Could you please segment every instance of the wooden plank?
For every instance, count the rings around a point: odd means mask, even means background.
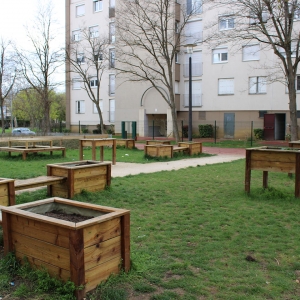
[[[88,177],[95,177],[105,175],[107,174],[107,165],[100,166],[102,165],[92,167],[84,169],[74,169],[74,180]]]
[[[0,206],[8,206],[10,205],[9,200],[9,199],[8,195],[4,195],[0,196]]]
[[[278,151],[279,152],[271,151],[252,151],[251,158],[252,161],[261,161],[280,162],[288,162],[295,163],[296,159],[296,153],[292,152],[288,153],[290,152]]]
[[[12,235],[10,234],[11,232],[11,224],[10,219],[11,215],[2,210],[1,215],[2,213],[2,223],[3,237],[4,251],[4,255],[7,255],[8,253],[13,251]]]
[[[32,267],[39,269],[41,269],[46,268],[49,274],[54,277],[64,281],[66,281],[70,279],[70,271],[61,268],[53,265],[32,257],[27,257],[28,260]],[[18,252],[17,251],[15,256],[24,258],[24,256],[22,253]]]
[[[116,219],[109,220],[105,222],[91,226],[87,229],[84,229],[84,248],[103,242],[110,239],[121,235],[121,223],[120,218],[114,218]]]
[[[85,274],[85,278],[86,282],[85,291],[87,292],[92,290],[97,287],[97,285],[101,282],[105,280],[112,274],[118,274],[120,270],[119,267],[121,260],[121,256],[114,259],[108,261],[94,268],[87,270]]]
[[[130,214],[128,213],[121,217],[121,228],[122,232],[121,237],[121,249],[122,263],[122,267],[126,273],[127,272],[130,270]]]
[[[41,240],[45,242],[50,243],[54,245],[68,249],[69,247],[69,243],[68,230],[59,229],[53,225],[46,225],[42,226],[31,220],[27,220],[19,216],[11,215],[11,225],[14,231],[17,233]]]
[[[84,249],[84,259],[85,269],[87,272],[87,270],[95,267],[109,260],[114,259],[121,256],[121,238],[122,237],[118,236],[116,237],[108,240],[91,246]]]
[[[12,238],[13,249],[18,252],[23,254],[21,258],[25,255],[34,257],[49,264],[51,264],[55,266],[60,267],[66,270],[70,270],[70,255],[68,249],[56,246],[46,242],[17,233],[13,231],[11,234]]]
[[[66,180],[66,178],[64,177],[50,176],[42,176],[42,177],[26,179],[24,180],[15,180],[15,190],[21,190],[31,188],[48,185],[51,184],[49,185],[56,183],[64,183]]]
[[[51,170],[49,174],[47,173],[48,176],[54,176],[67,177],[68,173],[68,169],[67,168],[63,168],[52,166],[51,165],[50,170]]]
[[[85,283],[85,267],[84,263],[83,230],[81,229],[79,230],[71,230],[70,233],[70,265],[71,281],[75,283],[76,286],[84,285]],[[82,299],[85,294],[85,289],[81,289],[83,290],[78,290],[76,291],[76,295],[77,299]]]
[[[289,162],[280,162],[272,161],[274,162],[264,161],[255,161],[251,160],[251,169],[254,170],[270,171],[275,172],[294,173],[295,173],[295,163]]]
[[[57,185],[52,185],[51,188],[51,193],[50,195],[54,197],[57,197],[68,198],[69,193],[67,187],[67,186],[62,187]]]

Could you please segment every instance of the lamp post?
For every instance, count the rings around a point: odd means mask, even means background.
[[[188,122],[188,141],[191,142],[192,140],[192,58],[193,48],[197,45],[195,44],[187,44],[185,46],[189,55],[189,112],[188,117],[189,115]]]

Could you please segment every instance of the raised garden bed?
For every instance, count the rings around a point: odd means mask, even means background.
[[[116,142],[117,146],[122,146],[126,148],[132,149],[135,148],[135,140],[133,139],[116,139]]]
[[[169,140],[146,140],[146,145],[154,145],[159,144],[170,145],[171,143],[171,141]]]
[[[76,286],[85,286],[76,292],[77,299],[82,299],[88,291],[92,290],[102,281],[106,279],[112,274],[119,273],[120,267],[126,271],[130,269],[130,211],[126,210],[90,204],[59,198],[50,198],[29,203],[3,208],[2,214],[3,222],[4,254],[14,251],[17,258],[22,259],[27,257],[32,266],[46,268],[52,276],[55,276],[65,281],[69,279],[74,282]],[[76,214],[91,218],[77,223],[44,215],[52,211],[57,211],[63,214]]]
[[[268,172],[270,171],[274,172],[295,173],[295,197],[300,197],[300,149],[286,148],[276,147],[262,146],[264,147],[250,148],[246,149],[245,186],[245,190],[248,194],[250,192],[251,176],[251,170],[259,170],[263,171],[263,187],[267,189],[268,183]]]
[[[184,147],[188,148],[188,151],[189,155],[194,155],[202,153],[202,143],[200,142],[179,142],[178,145],[180,147]]]
[[[72,198],[74,195],[79,193],[83,190],[93,192],[97,191],[104,190],[106,186],[110,186],[111,182],[111,163],[102,163],[98,161],[87,160],[85,161],[79,161],[63,163],[51,164],[47,164],[47,176],[58,176],[66,178],[66,183],[59,183],[48,186],[48,195],[67,198]]]
[[[145,145],[144,147],[144,151],[145,155],[148,155],[154,157],[167,157],[172,158],[173,156],[173,145],[155,144],[153,145]]]

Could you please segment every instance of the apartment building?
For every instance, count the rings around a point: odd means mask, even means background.
[[[255,42],[243,42],[235,44],[226,41],[221,44],[217,40],[209,43],[205,41],[212,31],[223,33],[236,30],[235,15],[224,8],[212,9],[200,0],[174,0],[174,35],[182,19],[182,11],[191,15],[185,27],[184,36],[184,44],[196,44],[193,50],[192,59],[192,99],[193,133],[197,134],[199,124],[217,124],[217,137],[222,138],[237,138],[244,139],[250,137],[251,127],[258,128],[265,128],[266,137],[270,139],[284,139],[285,134],[289,133],[289,100],[286,87],[282,82],[276,81],[271,82],[268,78],[270,71],[266,66],[276,65],[279,61],[273,50]],[[130,82],[125,79],[116,77],[114,71],[116,39],[114,22],[118,15],[114,13],[119,1],[109,0],[98,1],[94,0],[66,0],[66,33],[67,39],[76,39],[76,32],[84,25],[90,27],[97,27],[110,37],[109,56],[111,67],[104,73],[101,83],[102,110],[105,124],[114,124],[116,133],[121,133],[121,122],[125,120],[128,132],[132,121],[137,122],[137,135],[142,136],[172,136],[172,117],[170,108],[159,93],[146,82]],[[78,124],[85,125],[92,129],[99,122],[91,101],[87,97],[84,91],[74,81],[74,75],[67,73],[67,98],[68,122],[73,132],[78,130]],[[189,74],[189,55],[183,45],[175,56],[174,72],[175,100],[179,126],[188,124]],[[300,74],[297,78],[296,88],[300,90]]]

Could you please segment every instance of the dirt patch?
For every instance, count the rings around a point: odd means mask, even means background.
[[[66,221],[75,222],[75,223],[84,221],[90,219],[94,218],[93,217],[81,216],[83,215],[75,214],[70,214],[64,213],[56,210],[52,210],[54,211],[47,212],[44,214],[42,215],[44,215],[55,218],[64,220]]]

